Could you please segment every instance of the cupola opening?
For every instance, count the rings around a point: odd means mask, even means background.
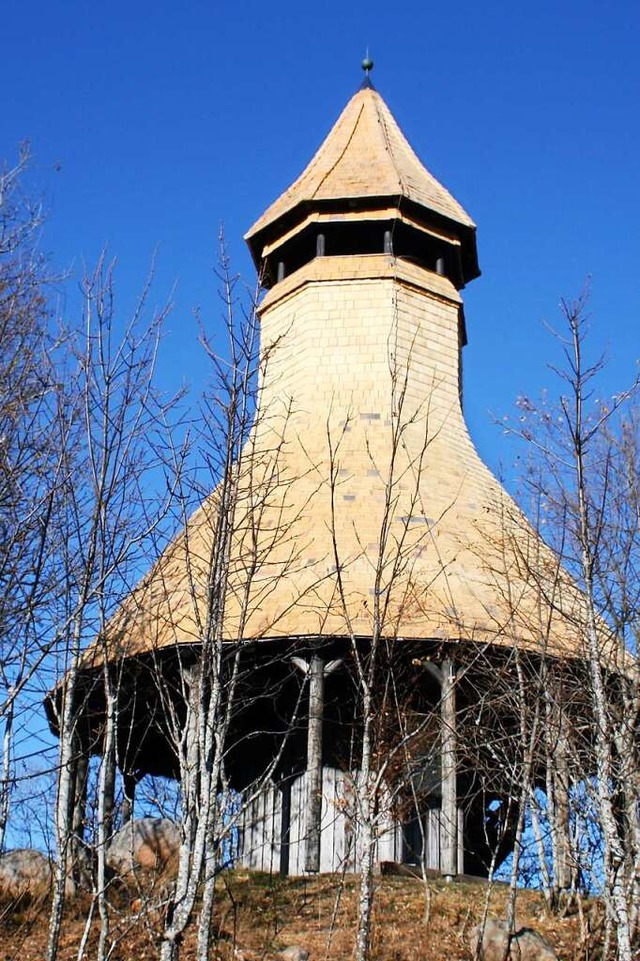
[[[316,257],[379,255],[394,256],[447,278],[460,290],[465,279],[460,256],[460,243],[455,239],[417,226],[400,217],[385,219],[348,219],[348,215],[342,215],[339,219],[318,221],[313,218],[281,243],[266,248],[262,268],[262,280],[264,288],[270,288],[302,267]]]

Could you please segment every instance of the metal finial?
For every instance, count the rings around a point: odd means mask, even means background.
[[[374,63],[369,55],[369,51],[367,47],[365,58],[362,61],[361,65],[364,72],[365,76],[360,89],[366,89],[368,88],[373,89],[373,85],[370,78],[370,73],[373,68]]]

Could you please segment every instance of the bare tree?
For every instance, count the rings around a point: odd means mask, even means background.
[[[218,486],[201,507],[199,519],[207,533],[205,546],[192,544],[193,525],[187,518],[179,548],[184,588],[189,592],[200,643],[196,662],[183,671],[182,699],[186,709],[186,724],[182,724],[169,703],[172,738],[178,757],[181,788],[182,836],[177,879],[164,930],[161,957],[167,961],[177,958],[185,930],[191,924],[198,892],[202,889],[202,904],[198,926],[198,957],[208,958],[213,907],[215,878],[219,870],[218,848],[226,830],[220,793],[224,783],[224,761],[228,728],[235,706],[235,693],[240,668],[242,617],[235,645],[225,633],[225,604],[228,595],[232,545],[234,537],[239,488],[245,467],[245,450],[255,410],[256,346],[256,318],[253,309],[240,325],[235,318],[235,282],[223,252],[221,264],[228,356],[223,358],[207,337],[202,339],[213,367],[215,380],[213,392],[206,400],[201,423],[209,428],[206,447],[207,478],[215,477]],[[187,506],[192,500],[188,491],[183,502]]]
[[[638,382],[606,403],[596,400],[595,389],[603,361],[585,361],[587,326],[586,296],[561,304],[565,328],[558,336],[564,355],[563,367],[556,369],[563,387],[557,402],[535,405],[528,399],[521,401],[522,425],[517,432],[532,446],[534,466],[529,477],[537,497],[543,497],[547,526],[563,561],[581,588],[581,608],[577,617],[583,640],[589,728],[572,725],[568,733],[574,768],[594,801],[603,843],[603,890],[609,921],[615,928],[618,959],[628,961],[633,957],[633,943],[637,922],[638,812],[638,673],[635,644],[638,619],[638,530],[637,519],[638,417],[633,408]],[[566,767],[567,746],[562,751]]]
[[[61,682],[51,703],[59,736],[56,817],[57,860],[47,956],[53,961],[57,954],[65,893],[69,883],[69,860],[74,839],[74,789],[78,756],[91,750],[81,717],[83,669],[93,666],[82,659],[88,643],[105,637],[106,626],[122,596],[129,590],[145,557],[146,541],[163,516],[163,504],[154,506],[148,492],[157,463],[154,439],[165,430],[168,405],[155,394],[153,378],[163,313],[154,315],[149,324],[145,323],[146,290],[130,320],[120,326],[114,301],[113,266],[101,258],[94,272],[83,281],[84,309],[83,326],[69,341],[72,353],[63,391],[58,394],[55,441],[64,459],[64,484],[57,494],[56,515],[59,568],[57,622],[53,622]],[[102,920],[98,956],[106,957],[109,932],[105,866],[106,848],[112,828],[112,770],[116,739],[118,651],[110,650],[102,672],[106,708],[99,744],[102,755],[98,789],[97,868],[94,896]]]
[[[181,839],[177,877],[168,908],[161,949],[163,961],[178,959],[185,932],[196,923],[198,958],[209,958],[217,875],[225,865],[224,848],[244,810],[278,766],[285,745],[286,731],[243,784],[244,796],[239,798],[237,777],[229,770],[242,747],[237,744],[238,718],[249,710],[255,697],[255,660],[265,670],[246,623],[274,581],[286,575],[282,564],[272,560],[274,548],[285,540],[289,523],[277,506],[286,493],[286,481],[280,474],[280,451],[287,412],[275,417],[258,400],[274,344],[258,353],[258,321],[254,304],[244,311],[238,292],[238,278],[233,275],[222,244],[219,275],[226,342],[222,345],[203,333],[202,341],[212,367],[212,384],[204,399],[195,440],[200,462],[195,484],[185,476],[178,504],[182,531],[151,572],[151,582],[160,585],[161,603],[178,606],[165,622],[163,638],[156,648],[156,682],[163,707],[168,740],[177,759],[181,804]],[[180,676],[168,675],[163,660],[171,650],[175,654]],[[196,642],[194,652],[184,645],[184,617],[188,619]],[[206,493],[198,510],[190,517],[193,502]]]
[[[327,443],[330,468],[329,489],[337,605],[348,632],[350,651],[347,667],[352,671],[355,694],[354,737],[354,817],[357,839],[357,861],[360,877],[355,954],[357,961],[367,961],[371,952],[375,860],[379,831],[393,809],[401,810],[401,796],[412,798],[416,754],[424,767],[435,756],[441,757],[443,784],[449,787],[455,775],[455,710],[449,710],[455,682],[452,666],[444,659],[441,672],[434,664],[428,664],[437,675],[442,694],[435,705],[417,712],[407,703],[406,648],[403,652],[398,641],[405,620],[415,608],[417,596],[429,588],[414,572],[417,557],[433,549],[427,519],[424,478],[432,443],[441,429],[442,412],[432,412],[432,392],[415,394],[412,343],[396,356],[393,343],[399,332],[392,330],[388,357],[389,373],[388,421],[382,446],[365,437],[363,454],[368,463],[369,473],[378,479],[380,507],[375,512],[375,543],[366,543],[343,519],[340,506],[343,477],[343,446],[353,425],[348,417],[338,433],[330,421],[327,426]],[[365,564],[369,572],[366,637],[354,622],[349,583],[351,567]],[[456,791],[451,792],[454,810],[445,812],[457,827]],[[440,732],[440,747],[434,751],[433,720]],[[455,863],[450,873],[457,873],[457,845],[454,840],[451,856]],[[457,828],[444,831],[446,837],[457,836]],[[428,523],[435,526],[440,518],[431,516]]]
[[[49,304],[52,280],[45,257],[38,250],[43,209],[23,191],[22,180],[29,162],[29,150],[24,147],[15,166],[0,173],[0,722],[2,726],[2,746],[0,754],[0,851],[4,844],[16,771],[16,720],[39,700],[41,688],[33,682],[50,648],[40,631],[42,612],[51,599],[54,582],[50,559],[55,545],[52,519],[53,507],[60,480],[60,457],[51,436],[59,382],[54,366],[59,341]]]

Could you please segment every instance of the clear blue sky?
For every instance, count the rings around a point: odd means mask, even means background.
[[[43,241],[58,267],[81,269],[106,242],[119,261],[119,291],[124,304],[140,289],[155,247],[159,247],[155,300],[162,303],[176,284],[163,375],[169,385],[184,379],[198,387],[203,375],[191,310],[199,305],[208,324],[215,325],[218,311],[213,273],[218,225],[223,222],[234,265],[253,283],[253,270],[241,238],[246,229],[306,164],[362,78],[359,63],[368,44],[376,65],[372,77],[421,159],[476,219],[482,276],[464,292],[470,343],[465,354],[466,415],[481,453],[494,469],[514,456],[490,418],[511,411],[518,394],[535,395],[552,380],[544,364],[557,355],[541,323],[556,321],[559,297],[576,295],[591,276],[594,343],[607,348],[611,361],[604,392],[617,390],[632,378],[639,353],[640,279],[640,70],[640,6],[630,1],[561,0],[530,3],[461,0],[454,4],[414,2],[281,3],[117,0],[105,5],[74,0],[5,0],[3,7],[3,78],[0,117],[0,156],[12,160],[20,140],[29,138],[36,158],[31,181],[45,192],[51,215]]]

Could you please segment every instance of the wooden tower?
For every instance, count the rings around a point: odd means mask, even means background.
[[[406,750],[413,770],[408,785],[378,818],[378,859],[396,861],[420,859],[447,875],[487,870],[486,806],[510,791],[505,780],[480,799],[472,758],[462,770],[456,732],[462,704],[467,710],[491,670],[498,671],[515,648],[533,658],[545,652],[561,660],[579,655],[580,639],[573,616],[581,601],[578,592],[476,453],[462,414],[461,353],[467,341],[461,289],[478,275],[475,223],[418,159],[368,75],[302,174],[262,215],[245,236],[266,290],[259,308],[261,328],[261,376],[258,411],[239,480],[225,609],[225,638],[245,644],[256,692],[272,692],[243,713],[228,766],[238,791],[250,784],[263,757],[280,755],[273,777],[250,802],[240,824],[240,858],[246,865],[295,873],[358,867],[353,787],[358,775],[361,714],[354,661],[369,654],[373,637],[383,652],[382,677],[396,670],[405,716],[432,713],[431,751],[422,737]],[[128,664],[129,698],[122,708],[127,734],[120,751],[124,772],[176,773],[159,721],[163,709],[146,677],[162,657],[165,671],[179,670],[187,655],[197,661],[216,500],[215,492],[200,508],[113,619],[109,641]],[[303,707],[282,749],[276,739],[291,720],[294,703]],[[397,766],[392,765],[381,793],[393,797]],[[95,693],[91,728],[98,730],[99,694]],[[85,663],[88,680],[96,670],[90,654]],[[472,667],[482,655],[485,675]],[[399,719],[390,724],[397,740]]]

